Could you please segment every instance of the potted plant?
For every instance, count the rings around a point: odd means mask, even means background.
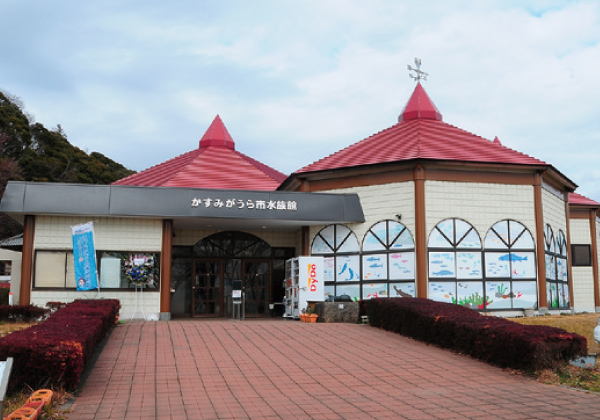
[[[301,322],[308,322],[307,319],[306,309],[302,308],[299,315]]]
[[[317,321],[318,315],[314,313],[312,308],[308,307],[310,308],[307,308],[307,317],[305,322],[314,323],[318,322]]]

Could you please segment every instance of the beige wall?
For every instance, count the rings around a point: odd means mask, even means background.
[[[352,223],[346,224],[356,235],[360,246],[367,231],[376,223],[385,220],[397,220],[396,216],[401,215],[400,222],[406,226],[414,239],[415,231],[414,202],[414,182],[410,182],[394,183],[362,187],[345,188],[327,191],[329,193],[345,193],[349,194],[354,193],[358,195],[362,206],[365,218],[365,223]],[[310,236],[311,240],[325,226],[313,226],[310,230]]]
[[[296,248],[296,254],[299,255],[301,248],[301,228],[293,230],[269,231],[254,231],[250,230],[245,232],[258,237],[266,242],[272,247],[292,247]],[[213,234],[222,232],[218,230],[181,229],[176,229],[173,241],[173,246],[193,246],[199,241]]]
[[[427,235],[441,221],[448,218],[460,218],[472,224],[477,230],[483,242],[488,230],[496,223],[502,220],[511,219],[518,221],[527,227],[535,239],[535,225],[534,194],[532,186],[483,183],[472,183],[441,181],[427,181],[425,185],[427,214]]]
[[[86,217],[37,216],[35,230],[34,249],[43,249],[72,250],[72,233],[71,226],[89,222],[94,222],[95,250],[119,250],[160,252],[162,241],[162,220],[155,219],[114,218]]]
[[[574,310],[577,312],[594,312],[595,304],[593,290],[593,271],[592,267],[572,267],[573,285],[573,294]],[[570,219],[569,223],[571,239],[571,244],[591,244],[590,227],[589,219]]]
[[[542,197],[544,220],[544,225],[548,223],[552,227],[555,239],[557,238],[560,229],[565,235],[567,234],[566,225],[566,212],[564,199],[544,188],[542,191]]]

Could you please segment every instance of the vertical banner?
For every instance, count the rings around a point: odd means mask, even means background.
[[[93,223],[89,222],[76,226],[72,226],[73,238],[74,268],[77,290],[81,291],[97,289],[98,287],[96,261],[96,257],[94,245],[94,238]]]

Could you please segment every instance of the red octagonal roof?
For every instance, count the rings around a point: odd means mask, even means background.
[[[587,197],[577,193],[569,193],[568,197],[568,201],[570,205],[593,207],[595,207],[600,208],[600,203],[597,202]]]
[[[218,114],[200,141],[199,148],[135,174],[117,181],[111,185],[182,187],[193,188],[224,189],[261,190],[275,190],[285,180],[286,175],[235,150],[235,144]]]
[[[490,141],[442,121],[442,116],[419,82],[395,125],[303,168],[295,173],[301,173],[418,159],[488,163],[539,165],[548,165],[542,161],[504,146],[498,141]]]

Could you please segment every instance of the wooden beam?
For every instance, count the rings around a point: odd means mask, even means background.
[[[416,274],[416,297],[428,298],[428,280],[427,257],[427,243],[426,220],[425,180],[426,177],[425,170],[420,164],[414,170],[415,217],[415,238]]]
[[[173,222],[170,218],[163,221],[162,239],[160,265],[160,318],[166,320],[170,319],[171,309],[171,279],[172,257],[173,233]]]
[[[542,174],[537,174],[533,183],[534,191],[535,224],[536,230],[537,269],[538,287],[538,308],[543,312],[547,311],[547,301],[546,278],[545,255],[544,226],[542,191]]]
[[[33,268],[34,239],[35,229],[35,216],[29,215],[25,215],[23,227],[24,228],[23,237],[22,263],[21,272],[21,277],[19,303],[21,305],[29,305],[31,302],[31,287]]]

